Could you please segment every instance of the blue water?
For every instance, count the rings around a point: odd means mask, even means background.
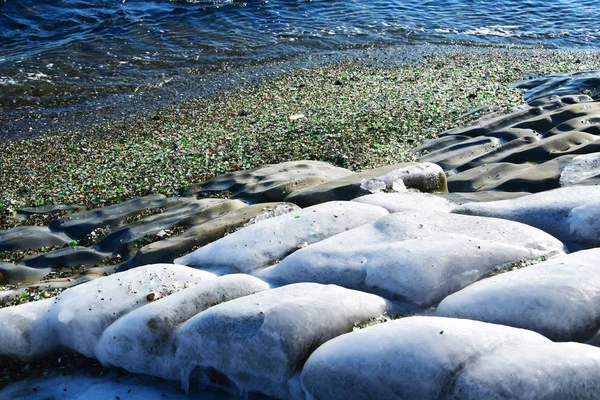
[[[205,71],[224,69],[243,63],[310,53],[329,52],[359,47],[430,43],[441,44],[458,43],[473,46],[503,46],[598,49],[600,45],[600,8],[597,0],[535,0],[529,1],[451,0],[447,1],[407,0],[251,0],[244,1],[203,0],[0,0],[0,110],[11,110],[56,103],[75,103],[100,94],[136,92],[168,83],[175,75],[202,75]]]

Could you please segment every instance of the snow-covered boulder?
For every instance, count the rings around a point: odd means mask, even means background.
[[[53,331],[49,328],[45,322],[46,316],[53,304],[52,298],[40,301],[27,303],[17,306],[9,307],[0,309],[0,356],[12,356],[24,359],[32,359],[49,353],[58,345],[58,339]]]
[[[258,274],[261,278],[280,283],[311,282],[336,284],[344,287],[376,293],[389,298],[421,307],[435,304],[448,295],[474,282],[493,269],[522,260],[531,260],[562,253],[562,243],[544,232],[526,225],[499,219],[475,217],[435,212],[413,211],[388,215],[374,222],[340,234],[302,249],[291,255],[275,266],[266,269]]]
[[[560,186],[571,186],[587,179],[600,176],[600,153],[591,153],[577,156],[568,162],[563,168],[560,175]]]
[[[441,316],[470,319],[501,324],[528,329],[538,332],[556,341],[584,341],[589,339],[600,329],[600,249],[591,249],[570,254],[539,264],[492,277],[473,284],[443,300],[436,309],[436,315]]]
[[[111,275],[68,289],[52,300],[54,303],[48,312],[46,318],[48,328],[54,331],[62,345],[89,357],[94,357],[95,348],[104,330],[116,320],[133,311],[151,302],[167,296],[185,288],[193,286],[203,280],[215,278],[214,274],[179,265],[167,264],[154,264]]]
[[[181,371],[182,386],[187,390],[192,372],[198,367],[199,377],[206,384],[223,386],[240,392],[259,392],[279,398],[289,398],[298,394],[299,387],[294,377],[312,351],[327,340],[352,330],[354,324],[379,316],[386,310],[386,302],[377,296],[333,286],[304,283],[269,290],[220,304],[210,308],[187,321],[177,330],[177,363]]]
[[[367,204],[340,201],[325,203],[262,221],[253,224],[205,246],[183,257],[176,259],[175,263],[201,268],[210,269],[214,268],[232,272],[241,272],[248,273],[266,266],[306,245],[320,241],[341,232],[372,222],[378,218],[388,214],[383,208]]]
[[[467,365],[459,374],[448,400],[504,400],[508,399],[531,400],[596,400],[600,391],[600,349],[578,343],[548,343],[512,348],[502,348],[484,356],[478,360]]]
[[[427,193],[409,191],[400,193],[378,193],[362,196],[351,201],[367,204],[383,207],[391,213],[413,210],[422,210],[431,211],[448,212],[455,206],[442,197],[437,196]]]
[[[563,188],[539,193],[514,199],[482,203],[470,203],[456,207],[452,212],[454,213],[501,218],[521,222],[541,229],[560,239],[572,250],[600,246],[600,237],[597,233],[600,229],[598,218],[589,218],[600,203],[600,186],[570,186]],[[593,227],[586,226],[591,222]]]
[[[310,399],[401,399],[405,400],[440,399],[451,389],[455,377],[466,366],[483,356],[497,349],[552,343],[539,334],[524,330],[473,321],[431,317],[410,317],[373,326],[335,338],[318,348],[308,359],[301,374],[301,382]]]
[[[259,292],[269,288],[268,284],[254,277],[248,275],[234,274],[208,280],[204,280],[197,285],[135,310],[116,321],[105,330],[96,349],[96,356],[103,364],[117,366],[132,372],[156,376],[171,380],[179,380],[179,370],[175,362],[175,329],[190,318],[214,305]]]

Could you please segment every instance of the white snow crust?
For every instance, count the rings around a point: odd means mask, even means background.
[[[82,284],[66,290],[57,297],[38,302],[0,309],[0,324],[8,328],[0,330],[0,355],[7,354],[22,358],[36,358],[54,350],[61,345],[89,357],[93,357],[96,345],[105,329],[120,317],[148,303],[147,296],[153,292],[156,299],[167,296],[180,290],[194,285],[204,279],[214,279],[214,274],[179,265],[169,264],[153,264],[118,273]]]
[[[454,207],[449,201],[441,197],[426,193],[422,193],[413,191],[408,191],[404,193],[380,193],[361,196],[351,201],[379,206],[393,213],[411,210],[419,210],[445,212],[451,211]]]
[[[269,290],[217,305],[195,316],[182,325],[177,332],[177,363],[182,372],[182,386],[187,389],[191,372],[199,366],[202,378],[209,382],[211,376],[226,375],[231,382],[223,387],[242,393],[257,391],[279,398],[289,398],[297,395],[295,391],[299,386],[292,384],[288,386],[306,358],[316,347],[332,338],[352,330],[353,324],[379,316],[386,310],[386,302],[377,296],[333,286],[303,283]]]
[[[7,355],[21,358],[22,359],[31,359],[48,353],[57,346],[58,340],[55,334],[45,323],[49,311],[53,304],[53,299],[48,299],[39,301],[27,303],[18,306],[8,307],[0,309],[0,355]]]
[[[560,186],[570,186],[589,178],[600,176],[600,153],[592,153],[578,156],[569,161],[563,168],[560,177]]]
[[[600,203],[596,203],[594,204],[589,204],[573,208],[567,218],[567,223],[570,229],[570,234],[580,242],[592,246],[597,245],[600,241]]]
[[[586,221],[590,210],[596,210],[600,201],[600,186],[571,186],[563,188],[542,192],[514,199],[480,203],[471,203],[458,206],[452,210],[453,213],[494,217],[521,222],[539,228],[561,240],[572,250],[600,246],[600,237],[596,233],[597,221],[592,230],[580,225]],[[581,209],[570,215],[575,209],[586,206],[593,207]]]
[[[315,243],[336,234],[373,221],[389,213],[380,207],[352,202],[337,201],[324,203],[284,215],[259,222],[235,232],[203,247],[183,257],[176,259],[176,263],[205,269],[221,268],[235,272],[250,273],[255,270],[272,264],[277,260],[308,244]]]
[[[509,399],[532,400],[596,400],[600,391],[600,349],[577,343],[546,343],[512,348],[502,348],[491,353],[470,364],[460,373],[449,399],[456,400],[502,400]]]
[[[175,362],[175,329],[193,316],[217,304],[269,289],[267,283],[248,275],[234,274],[203,281],[189,289],[183,290],[168,297],[135,310],[115,322],[104,331],[96,349],[96,356],[105,365],[117,366],[132,372],[156,376],[170,380],[179,380],[179,370]]]
[[[463,368],[483,356],[498,349],[549,343],[548,339],[534,332],[473,321],[432,317],[410,317],[384,323],[338,337],[319,347],[309,358],[301,374],[301,381],[310,399],[344,400],[349,399],[401,399],[406,400],[439,399],[448,391],[455,376]]]
[[[266,279],[282,283],[309,282],[330,283],[353,289],[367,291],[422,307],[428,306],[438,302],[448,295],[467,286],[495,268],[520,260],[535,259],[539,253],[516,244],[512,245],[460,235],[440,234],[441,235],[408,240],[399,242],[390,237],[387,241],[376,244],[362,244],[362,235],[357,235],[352,242],[328,240],[301,250],[286,258],[279,264],[265,270],[260,276]]]
[[[335,284],[349,288],[376,293],[389,298],[420,306],[427,306],[438,302],[448,295],[479,279],[489,271],[520,260],[535,260],[542,256],[551,256],[562,253],[563,244],[544,232],[526,225],[498,219],[474,217],[434,212],[406,212],[392,214],[374,222],[337,235],[297,251],[278,264],[256,274],[262,278],[280,283],[313,282]]]
[[[475,283],[458,292],[447,297],[440,303],[435,313],[439,316],[472,319],[523,328],[538,332],[556,341],[584,341],[590,339],[600,327],[600,248],[573,253],[536,265],[498,275]]]

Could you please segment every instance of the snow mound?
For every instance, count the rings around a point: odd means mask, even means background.
[[[500,400],[509,399],[532,400],[542,399],[549,400],[596,400],[600,391],[600,349],[576,343],[546,343],[517,348],[502,348],[491,353],[468,365],[460,374],[449,398],[453,400]]]
[[[600,176],[600,153],[592,153],[578,156],[574,158],[565,165],[560,175],[560,186],[571,186],[592,177]]]
[[[572,209],[567,218],[567,222],[569,226],[571,235],[577,239],[581,243],[592,245],[598,244],[600,240],[600,203],[589,204],[578,207]]]
[[[261,392],[269,396],[288,398],[298,395],[299,386],[293,384],[293,378],[311,352],[321,344],[332,338],[352,330],[354,324],[379,316],[386,310],[386,302],[379,297],[338,287],[304,283],[277,288],[223,303],[200,313],[183,324],[177,331],[177,363],[181,371],[182,384],[187,391],[193,369],[199,373],[201,382],[215,386],[221,385],[230,390],[242,392]]]
[[[255,270],[272,264],[278,259],[286,256],[301,247],[317,242],[334,235],[373,221],[389,213],[380,207],[352,202],[337,201],[321,204],[284,215],[265,220],[244,228],[205,246],[181,258],[174,260],[178,264],[188,265],[198,268],[221,268],[227,271],[250,273]]]
[[[58,345],[58,339],[52,330],[45,324],[45,320],[49,311],[53,304],[52,298],[40,301],[27,303],[17,306],[4,308],[0,309],[0,355],[5,355],[17,357],[23,359],[31,359],[50,352],[54,348]]]
[[[473,284],[443,300],[436,310],[436,315],[441,316],[470,319],[501,324],[528,329],[538,332],[556,341],[584,341],[590,339],[600,327],[600,249],[591,249],[570,254],[549,261],[489,278]]]
[[[308,394],[308,398],[333,400],[338,399],[441,399],[450,388],[455,377],[466,366],[483,356],[497,349],[552,343],[542,336],[533,332],[503,326],[464,320],[430,317],[410,317],[373,326],[335,338],[318,348],[308,359],[301,374],[301,383]]]
[[[600,202],[600,186],[571,186],[514,199],[481,203],[471,203],[458,206],[452,211],[454,213],[501,218],[521,222],[541,229],[561,240],[572,250],[600,246],[600,237],[595,233],[596,229],[589,230],[584,226],[580,226],[581,216],[580,211],[571,216],[571,212],[577,208],[585,206],[597,206]],[[576,235],[571,234],[574,228]]]
[[[383,207],[391,213],[413,210],[420,210],[431,211],[448,212],[453,208],[452,204],[443,198],[431,194],[408,191],[404,193],[380,193],[368,195],[357,198],[351,201]]]
[[[172,295],[160,301],[151,303],[133,311],[115,322],[105,330],[98,344],[96,351],[97,358],[105,365],[111,365],[123,368],[131,372],[156,376],[170,380],[179,380],[179,370],[175,362],[175,329],[193,316],[217,304],[237,298],[253,294],[270,288],[266,283],[252,276],[234,274],[203,281],[195,286]]]
[[[526,225],[504,220],[431,212],[406,212],[391,214],[374,222],[340,234],[302,249],[287,257],[280,263],[257,274],[261,278],[281,283],[312,282],[337,284],[348,288],[372,292],[386,297],[422,307],[437,303],[449,294],[461,289],[480,278],[492,270],[520,260],[535,260],[542,256],[562,254],[563,244],[544,232]]]
[[[151,301],[165,297],[187,287],[193,286],[204,279],[212,279],[216,275],[183,266],[170,264],[154,264],[96,279],[66,290],[57,297],[39,302],[25,304],[0,310],[0,327],[7,327],[0,331],[0,355],[11,355],[25,359],[43,356],[61,345],[92,358],[95,353],[95,348],[104,330],[116,320],[134,310],[147,304]]]

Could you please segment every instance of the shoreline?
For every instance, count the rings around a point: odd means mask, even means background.
[[[144,156],[155,156],[156,154],[149,151],[153,149],[165,156],[150,159],[149,162],[166,162],[158,166],[165,169],[159,172],[168,180],[175,174],[175,178],[180,178],[181,172],[179,160],[187,161],[186,157],[202,151],[204,148],[216,153],[216,158],[209,158],[207,162],[214,161],[218,163],[215,171],[229,168],[241,170],[238,173],[215,179],[218,182],[234,185],[248,180],[249,177],[262,180],[264,176],[270,177],[265,172],[243,170],[255,166],[263,160],[274,160],[270,162],[293,160],[304,157],[308,154],[302,151],[311,151],[315,159],[326,158],[326,161],[355,170],[369,169],[384,164],[416,159],[416,153],[411,152],[421,139],[440,137],[421,146],[421,149],[428,149],[432,145],[441,145],[442,152],[446,152],[438,160],[427,160],[429,156],[437,157],[441,154],[430,154],[422,157],[418,161],[436,163],[444,168],[437,176],[441,176],[449,190],[452,184],[460,184],[460,179],[452,180],[457,177],[452,175],[455,167],[461,167],[467,175],[469,170],[475,171],[476,167],[467,165],[470,151],[492,154],[495,146],[487,142],[480,142],[485,139],[489,141],[496,138],[499,143],[511,135],[505,136],[506,132],[512,132],[513,145],[518,144],[523,153],[500,154],[494,162],[498,168],[497,174],[480,170],[468,179],[472,185],[484,183],[491,186],[510,183],[511,177],[520,186],[515,194],[525,194],[523,190],[534,188],[537,180],[540,184],[549,173],[541,171],[548,166],[556,156],[551,149],[544,153],[546,156],[536,159],[532,166],[528,157],[544,146],[528,148],[527,141],[520,142],[522,133],[517,126],[523,122],[535,132],[538,130],[538,125],[543,118],[536,119],[537,113],[518,115],[519,112],[511,113],[516,119],[505,122],[505,126],[495,126],[493,122],[486,126],[485,119],[475,126],[465,126],[466,123],[479,116],[478,113],[462,112],[467,107],[485,107],[480,110],[481,113],[489,111],[486,106],[495,106],[500,108],[496,111],[508,110],[515,104],[524,104],[520,90],[510,89],[506,84],[518,73],[528,73],[528,68],[562,68],[590,66],[592,61],[577,53],[570,59],[561,53],[553,58],[533,61],[530,60],[533,55],[522,54],[522,58],[517,57],[510,59],[505,56],[490,53],[485,54],[467,54],[461,51],[444,57],[424,58],[423,61],[407,66],[407,68],[397,67],[358,65],[356,63],[343,62],[291,72],[263,81],[255,86],[244,86],[206,99],[197,99],[189,102],[184,106],[174,107],[148,116],[148,118],[126,127],[125,135],[119,135],[118,131],[123,128],[112,126],[113,130],[107,130],[93,140],[89,138],[83,140],[84,133],[73,133],[65,136],[45,137],[16,143],[17,148],[20,145],[33,150],[35,144],[43,144],[54,149],[63,149],[62,144],[66,140],[74,140],[74,143],[81,145],[84,143],[80,154],[76,146],[67,147],[67,152],[75,154],[71,156],[74,163],[77,159],[83,163],[87,161],[79,156],[94,155],[94,144],[106,144],[109,146],[104,148],[115,152],[108,153],[105,158],[94,159],[86,164],[90,168],[104,162],[109,174],[119,170],[115,169],[115,165],[123,168],[126,164],[118,164],[120,162],[118,155],[127,155],[130,149],[139,150],[136,156],[142,157],[138,161],[135,156],[126,160],[128,162],[139,162],[142,166],[151,165],[145,163]],[[436,259],[430,266],[428,258],[431,248],[448,257],[455,257],[455,248],[462,248],[461,265],[467,265],[472,262],[472,267],[465,266],[466,269],[470,268],[482,275],[463,282],[466,287],[471,282],[480,279],[483,285],[490,276],[498,276],[506,281],[508,276],[519,276],[517,270],[533,264],[537,265],[547,261],[546,257],[551,258],[562,255],[565,261],[559,264],[557,272],[571,267],[582,268],[575,254],[564,255],[567,247],[564,246],[573,244],[566,239],[572,239],[568,233],[560,234],[568,231],[561,224],[573,222],[571,216],[576,216],[575,222],[584,223],[588,215],[589,207],[597,207],[597,200],[587,196],[598,196],[596,191],[588,190],[585,187],[562,188],[562,193],[572,193],[568,196],[557,195],[555,199],[552,195],[542,193],[546,190],[538,188],[541,193],[531,196],[530,200],[524,199],[522,204],[516,202],[513,205],[515,211],[535,206],[531,214],[539,213],[538,219],[526,220],[529,216],[527,211],[522,211],[522,215],[514,217],[511,214],[497,210],[495,215],[485,214],[494,211],[493,202],[488,203],[463,204],[463,205],[452,205],[440,197],[438,203],[428,203],[426,200],[434,197],[414,192],[398,193],[398,195],[415,196],[408,202],[413,211],[403,213],[400,209],[386,209],[391,215],[381,217],[379,214],[372,217],[375,221],[385,218],[389,223],[396,219],[404,221],[394,226],[397,231],[387,233],[385,240],[397,245],[400,240],[408,254],[414,253],[412,261],[395,271],[401,277],[405,269],[429,270],[430,267],[444,269],[446,264]],[[48,374],[59,371],[62,375],[81,368],[96,378],[106,374],[109,383],[115,373],[118,381],[122,378],[134,377],[118,368],[102,368],[97,362],[72,353],[62,353],[32,362],[33,369],[28,362],[17,361],[9,357],[0,357],[1,372],[4,380],[0,381],[0,389],[13,381],[21,381],[21,386],[31,391],[46,390],[42,383],[48,380]],[[336,265],[336,256],[342,257],[344,268],[347,268],[347,254],[348,248],[358,247],[367,260],[377,260],[382,251],[369,248],[376,242],[381,245],[381,238],[368,228],[364,232],[360,230],[371,225],[368,223],[360,227],[340,227],[344,223],[345,213],[351,213],[350,206],[342,211],[332,210],[334,224],[329,223],[343,233],[334,233],[330,238],[319,238],[329,244],[320,248],[326,248],[330,255],[313,259],[307,259],[302,265],[318,264],[313,271],[319,273],[319,260],[326,259],[328,264]],[[566,124],[573,123],[572,130],[576,131],[578,122],[573,122],[571,113],[574,105],[580,102],[592,102],[588,96],[568,95],[562,98],[545,100],[547,103],[536,110],[547,114],[544,117],[550,119],[558,132],[549,133],[549,126],[539,128],[539,130],[547,134],[543,140],[549,141],[556,139],[572,138],[568,140],[580,140],[584,146],[595,141],[592,136],[597,131],[585,132],[566,132],[559,117],[555,115],[564,111],[571,118]],[[207,245],[203,250],[206,253],[186,260],[176,259],[177,264],[186,264],[196,269],[190,269],[190,273],[210,273],[210,267],[219,263],[211,259],[212,254],[218,257],[226,252],[227,244],[220,248],[219,243],[238,241],[229,246],[230,249],[244,249],[243,230],[233,233],[228,229],[223,238]],[[259,272],[242,270],[240,266],[239,270],[260,277],[264,282],[271,283],[268,278],[277,276],[277,269],[295,256],[301,256],[312,249],[318,253],[319,243],[292,244],[290,248],[294,255],[289,256],[286,254],[283,261],[271,250],[264,252],[271,258],[264,264],[274,266],[266,275]],[[384,317],[389,309],[381,317],[366,319],[364,324],[347,325],[352,332],[361,329],[370,329],[369,332],[377,332],[377,329],[369,328],[372,321],[374,326],[386,322],[388,326],[395,327],[404,324],[411,326],[420,333],[426,329],[418,322],[426,320],[420,317],[411,317],[410,314],[401,313],[394,316],[394,321]],[[82,308],[82,315],[92,311],[102,310],[105,304],[97,293],[105,292],[108,297],[109,293],[115,296],[116,292],[110,292],[112,284],[114,287],[123,287],[114,280],[100,278],[96,281],[101,289],[88,285],[91,288],[85,295],[89,295],[89,299],[82,300],[82,304],[94,304]],[[333,274],[333,282],[321,282],[318,278],[305,276],[295,277],[289,281],[278,282],[283,285],[278,288],[270,287],[269,290],[283,292],[296,284],[306,284],[305,282],[330,283],[347,289],[357,289],[351,278],[345,282],[344,275],[353,273],[350,269],[339,275]],[[438,310],[426,319],[434,322],[439,315],[448,318],[439,321],[447,321],[433,327],[433,337],[437,340],[446,330],[452,339],[454,326],[448,329],[449,317],[455,317],[451,314],[445,315],[444,307],[438,316]],[[382,208],[378,212],[382,212],[385,207],[392,207],[390,202],[386,206],[381,201],[377,194],[366,196],[363,201],[348,203],[357,207],[369,207],[373,210],[360,210],[361,218],[365,211],[375,212],[375,208]],[[558,214],[568,216],[559,221],[559,226],[549,228],[539,221],[548,220],[548,216],[556,214],[553,208],[548,207],[553,200],[565,203],[566,208]],[[294,218],[289,218],[289,228],[294,224],[294,229],[302,232],[302,225],[297,226],[298,222],[305,221],[307,215],[303,211],[310,211],[310,217],[315,225],[320,217],[313,214],[316,210],[296,209]],[[166,210],[166,203],[154,203],[155,209],[149,208],[141,215],[124,219],[123,224],[137,222],[140,218],[148,216],[151,217]],[[256,229],[257,232],[247,234],[251,244],[254,240],[255,254],[250,259],[258,259],[263,243],[259,244],[254,239],[264,236],[255,224],[253,229],[245,225],[246,232]],[[597,241],[597,236],[589,228],[578,231],[578,245],[592,245],[591,239]],[[524,170],[533,171],[528,182],[522,175],[511,175],[515,171],[503,170],[506,165],[511,164],[515,169],[517,161],[523,165]],[[216,298],[216,303],[210,303],[213,311],[218,309],[215,306],[221,304],[219,307],[232,307],[234,310],[239,301],[223,296]],[[166,194],[176,193],[177,179],[166,181],[155,187],[159,190],[165,190]],[[143,303],[155,301],[156,292],[149,292],[143,287],[140,290],[140,301]],[[377,285],[367,287],[366,292],[370,292],[397,300],[395,292],[379,293]],[[63,249],[77,246],[92,246],[86,238],[63,244]],[[452,143],[444,142],[448,135],[455,135],[461,154],[454,154]],[[45,296],[45,290],[35,292],[42,287],[38,285],[36,291],[27,292],[25,296],[38,296],[32,300],[39,300],[53,295]],[[48,149],[38,147],[36,155],[41,161],[45,155],[51,154],[57,157],[68,153],[47,153]],[[143,145],[145,140],[150,144],[155,144],[154,137],[159,139],[158,146],[151,147],[145,152],[134,146],[136,144]],[[287,165],[283,170],[270,172],[281,173],[283,171],[296,180],[298,171]],[[276,235],[276,231],[285,234],[293,229],[264,228],[266,233]],[[208,137],[192,133],[201,126],[206,128],[206,133],[211,135]],[[49,222],[49,216],[42,216],[35,220],[34,223],[43,225]],[[395,267],[396,254],[389,252],[389,257],[385,262]],[[316,240],[312,224],[307,232],[306,240]],[[72,299],[80,298],[74,295],[65,299],[60,305],[77,303]],[[253,293],[241,296],[255,296],[257,307],[263,300],[260,294]],[[451,241],[452,244],[447,249],[440,245],[437,236],[441,236],[441,241]],[[332,318],[326,314],[316,313],[311,318],[325,318],[332,322]],[[454,320],[457,325],[475,324],[473,321],[467,322],[463,318]],[[559,358],[559,362],[568,363],[565,361],[570,352],[556,353],[565,358]],[[411,238],[418,237],[428,245],[424,248]],[[273,246],[265,243],[277,243],[277,237],[272,237],[273,240],[264,240],[266,248]],[[555,309],[544,304],[538,307],[550,313]],[[536,289],[536,279],[526,279],[525,282]],[[463,126],[453,131],[440,135],[441,131],[452,128],[453,126]],[[267,192],[272,182],[276,185],[278,179],[265,183],[263,188]],[[502,185],[483,190],[484,195],[487,190],[500,190],[499,194],[502,194]],[[563,156],[568,162],[579,153],[577,152]],[[482,256],[479,254],[483,246],[487,252],[491,248],[492,253]],[[558,275],[553,281],[563,285],[563,276]],[[261,150],[255,155],[249,151],[247,146],[258,146],[252,150]],[[520,320],[518,318],[506,325],[523,327],[517,324]],[[465,330],[468,332],[484,329],[483,325]],[[241,260],[240,265],[244,268],[253,263]],[[556,308],[556,314],[552,319],[559,320],[555,317],[563,313],[560,308]],[[475,218],[481,219],[469,226],[462,226],[461,223],[475,222]],[[138,278],[133,279],[133,275],[119,275],[137,282]],[[447,298],[451,298],[456,289],[453,285]],[[525,329],[540,331],[536,324]],[[177,134],[178,139],[174,142],[170,140],[170,135]],[[348,232],[363,232],[352,237],[348,236]],[[487,265],[488,271],[483,274],[481,264]],[[179,393],[175,385],[171,384],[172,393]],[[407,122],[407,128],[398,127],[398,123]],[[325,301],[331,311],[334,301]],[[594,109],[588,107],[586,114],[593,115]],[[163,230],[160,237],[162,240],[169,235]],[[301,330],[304,335],[309,323],[298,325],[306,327]],[[130,178],[127,174],[119,175],[124,181]],[[587,281],[582,281],[582,288],[590,287]],[[545,360],[538,361],[536,365],[547,365]],[[97,204],[107,205],[115,198]],[[408,293],[413,293],[412,288],[420,286],[413,283]],[[336,318],[343,314],[343,310],[335,312]],[[24,197],[32,192],[18,193],[19,196]],[[505,340],[506,335],[499,331],[499,337]],[[156,379],[151,386],[156,390],[156,381],[166,383]],[[302,366],[305,369],[310,368],[310,361]],[[110,341],[118,339],[112,334],[105,336],[112,338]],[[379,176],[383,172],[377,172],[378,180],[388,175]],[[510,220],[527,223],[515,225]],[[393,286],[400,293],[402,285]],[[273,296],[276,303],[280,301],[280,296]],[[515,309],[520,307],[519,301],[515,300]],[[298,153],[285,153],[299,148]],[[281,201],[294,201],[288,196]],[[198,188],[190,188],[193,196]],[[171,264],[169,268],[185,268]],[[535,275],[536,267],[528,267]],[[597,208],[592,208],[589,215],[593,215]],[[244,354],[235,356],[244,361]],[[575,210],[584,210],[583,214],[577,214]],[[147,266],[135,270],[144,272]],[[426,296],[435,290],[425,290]],[[569,290],[557,291],[557,293],[569,293]],[[358,214],[348,220],[352,221],[359,217]],[[139,283],[142,284],[142,272],[140,272]],[[381,310],[372,311],[375,317]],[[26,380],[28,378],[41,378],[41,380]],[[392,196],[392,194],[380,193],[382,196]],[[126,274],[126,268],[117,271]],[[502,301],[489,303],[503,305]],[[580,284],[575,280],[571,283],[576,286]],[[180,117],[184,123],[178,127]],[[277,218],[270,214],[271,222]],[[424,307],[429,303],[416,303]],[[99,269],[95,268],[94,274],[99,274]],[[556,324],[558,331],[563,324]],[[582,353],[591,349],[581,348]],[[138,174],[144,173],[146,170],[136,171]],[[514,250],[522,246],[522,252]],[[525,297],[536,290],[526,292]],[[339,299],[339,293],[331,298]],[[76,169],[72,170],[75,174],[81,172]],[[461,341],[450,342],[451,346]],[[76,211],[63,209],[61,212]],[[129,286],[127,295],[132,294]],[[540,74],[553,71],[539,71]],[[192,179],[189,176],[184,176],[183,179]],[[212,185],[205,183],[205,189]],[[460,192],[460,190],[450,190],[450,192]],[[328,206],[323,204],[322,211]],[[481,134],[478,128],[487,134]],[[206,176],[211,176],[211,173],[204,173]],[[184,181],[184,186],[188,185],[188,181]],[[244,325],[240,322],[240,331]],[[424,350],[419,350],[425,354],[429,354]],[[469,291],[469,286],[462,290]],[[546,205],[540,209],[539,204]],[[408,234],[406,230],[414,229]],[[305,297],[313,299],[314,295]],[[233,253],[243,250],[232,250]],[[143,142],[135,143],[135,139]],[[303,194],[310,198],[311,194]],[[449,213],[447,218],[443,212]],[[496,329],[512,329],[506,327]],[[123,332],[119,331],[119,339]],[[266,392],[271,389],[268,387],[264,391]],[[584,118],[578,115],[576,119]],[[573,148],[579,143],[573,143]],[[91,192],[91,195],[96,195],[96,192]],[[199,198],[192,201],[202,201]],[[187,288],[187,282],[182,288]],[[21,302],[21,296],[16,301]],[[152,330],[154,325],[148,325]],[[151,220],[144,220],[146,224]],[[213,279],[227,279],[222,277]],[[170,293],[164,295],[178,295]],[[122,196],[125,201],[128,197]],[[456,236],[447,236],[448,233]],[[109,145],[120,147],[118,149]],[[586,178],[579,176],[580,180]],[[535,304],[541,304],[538,300]],[[552,346],[560,346],[552,343]],[[71,283],[76,286],[77,282]],[[70,381],[71,377],[65,378]],[[503,309],[512,307],[501,307]]]
[[[313,61],[315,65],[267,69],[262,76],[245,78],[236,71],[230,72],[240,80],[226,80],[221,87],[206,96],[190,98],[181,103],[130,118],[110,120],[81,129],[0,143],[3,156],[0,180],[4,182],[0,208],[3,218],[0,229],[16,225],[10,221],[12,212],[17,208],[58,204],[82,204],[89,208],[114,204],[128,199],[153,193],[173,195],[181,188],[193,183],[204,181],[224,172],[250,168],[263,164],[302,159],[324,160],[355,171],[415,159],[410,150],[422,140],[434,137],[443,131],[469,122],[462,115],[474,108],[487,105],[508,108],[523,103],[520,90],[508,88],[508,84],[529,74],[543,74],[600,68],[596,51],[484,49],[452,47],[438,53],[439,46],[433,46],[430,53],[407,54],[406,47],[373,50],[372,57],[343,57],[323,63]]]

